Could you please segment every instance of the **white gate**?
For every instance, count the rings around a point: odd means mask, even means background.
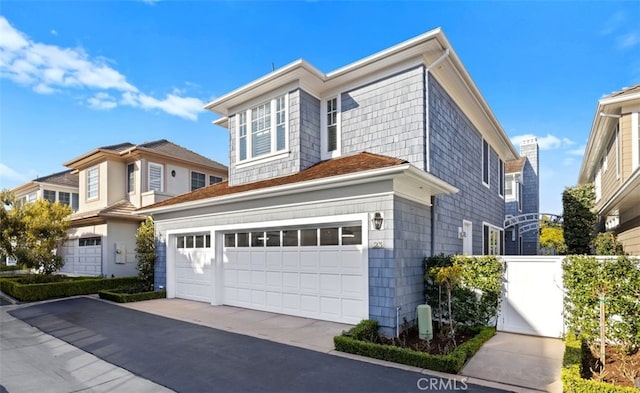
[[[497,329],[501,331],[549,337],[561,337],[564,333],[563,310],[563,294],[562,271],[561,264],[564,257],[558,256],[502,256],[502,260],[506,262],[506,267],[504,286],[504,293],[497,325]]]

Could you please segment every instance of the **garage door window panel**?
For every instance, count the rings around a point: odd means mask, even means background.
[[[249,247],[249,233],[243,232],[241,233],[237,233],[237,247]]]
[[[353,226],[351,227],[342,227],[342,231],[341,235],[342,241],[342,245],[362,245],[362,230],[361,226]]]
[[[90,238],[83,238],[79,239],[79,247],[85,247],[96,246],[101,245],[101,238],[99,237],[92,237]]]
[[[316,246],[318,245],[317,234],[318,230],[314,228],[315,229],[304,229],[300,230],[301,246]]]
[[[330,246],[339,245],[339,231],[337,227],[333,228],[320,228],[320,246]]]
[[[270,232],[266,232],[266,246],[269,247],[280,247],[281,244],[280,239],[280,231],[268,231]]]
[[[297,247],[299,243],[298,242],[298,230],[283,230],[283,237],[282,242],[283,240],[283,246],[288,247]]]
[[[265,236],[264,232],[251,232],[251,247],[264,247],[264,244]]]

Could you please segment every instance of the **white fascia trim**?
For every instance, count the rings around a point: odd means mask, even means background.
[[[228,124],[229,118],[226,116],[221,116],[221,117],[213,121],[212,120],[212,124],[220,126],[226,128],[228,128]]]
[[[435,176],[427,172],[421,170],[411,165],[405,172],[406,175],[415,179],[429,184],[429,190],[432,194],[451,194],[458,193],[459,189],[454,186]]]
[[[634,94],[622,95],[614,97],[602,98],[604,99],[599,100],[599,104],[603,106],[606,105],[616,104],[627,101],[632,101],[638,99],[640,99],[640,93],[632,93]]]
[[[302,59],[299,59],[291,63],[250,83],[228,93],[221,97],[206,104],[203,108],[220,114],[224,116],[228,114],[219,112],[215,108],[231,100],[237,96],[258,88],[267,84],[270,82],[286,76],[290,76],[294,79],[299,79],[300,75],[294,75],[298,70],[321,81],[325,81],[325,75],[306,61]]]

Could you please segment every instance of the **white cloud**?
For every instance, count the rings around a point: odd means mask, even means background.
[[[546,136],[538,136],[531,134],[525,134],[523,135],[516,136],[510,139],[515,146],[519,146],[522,141],[529,139],[536,138],[540,150],[550,150],[557,149],[563,147],[568,147],[576,143],[567,137],[560,138],[551,134],[547,134]]]
[[[93,109],[112,109],[122,104],[147,110],[159,110],[168,114],[195,121],[204,103],[197,98],[183,96],[185,92],[175,89],[161,99],[139,91],[137,87],[127,81],[126,77],[111,66],[109,60],[101,57],[90,57],[83,48],[66,48],[32,41],[23,33],[15,29],[4,17],[0,16],[0,78],[10,79],[16,83],[29,86],[38,94],[52,94],[65,89],[92,90],[95,94],[85,102]],[[122,99],[118,101],[109,92],[120,92]],[[52,34],[58,34],[52,29]]]
[[[634,32],[631,32],[617,37],[617,44],[620,49],[627,49],[635,46],[640,43],[640,35]]]
[[[583,156],[586,147],[587,146],[583,145],[578,148],[570,150],[567,153],[570,155],[579,156]]]
[[[619,27],[625,23],[627,18],[625,13],[618,11],[608,18],[604,23],[602,28],[600,32],[603,35],[609,35],[615,32]]]
[[[57,36],[58,34],[58,32],[54,29],[53,28],[50,32],[52,35]]]
[[[108,94],[109,93],[99,92],[94,96],[88,99],[87,102],[90,108],[102,110],[107,110],[115,108],[117,105],[115,98]]]

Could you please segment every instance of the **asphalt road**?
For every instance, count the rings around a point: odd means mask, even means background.
[[[428,375],[376,365],[205,327],[129,309],[88,298],[74,298],[20,308],[9,313],[15,317],[47,333],[132,373],[179,392],[397,392],[439,391],[502,392],[491,388],[443,380],[438,382]]]

